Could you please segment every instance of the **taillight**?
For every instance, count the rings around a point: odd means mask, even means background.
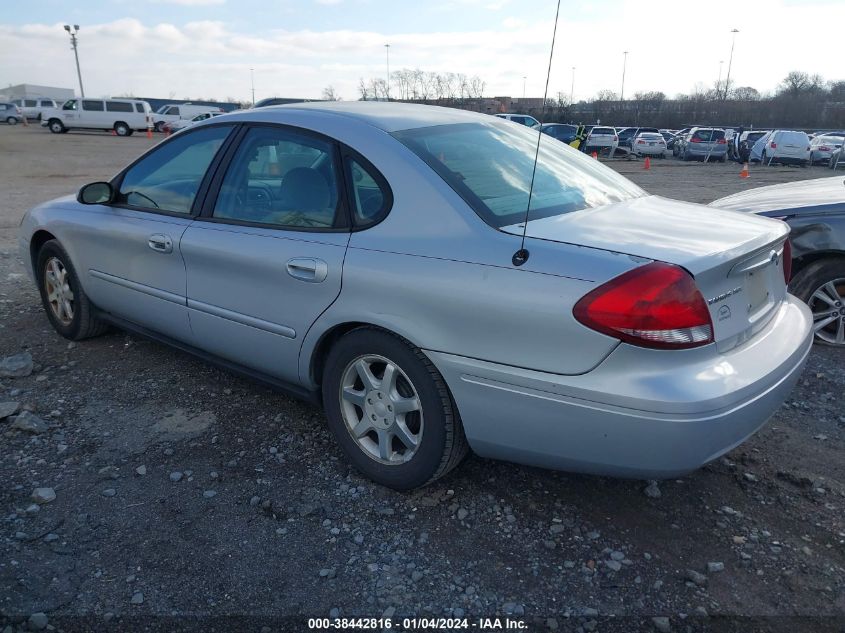
[[[574,307],[573,314],[578,321],[587,327],[638,346],[662,349],[681,349],[697,347],[713,342],[713,328],[709,310],[691,275],[677,265],[655,262],[637,268],[608,281],[581,298]]]
[[[616,135],[613,136],[613,141],[618,141],[618,136]]]
[[[645,144],[645,141],[643,140],[639,140],[638,139],[637,144]]]
[[[723,138],[717,140],[717,144],[725,144],[728,142]]]
[[[776,142],[772,142],[771,141],[770,146],[772,149],[776,149],[777,147],[777,146]]]
[[[820,146],[819,149],[821,151],[831,151],[829,147],[825,146]],[[812,149],[808,147],[808,150]]]
[[[782,258],[782,263],[783,273],[786,284],[789,284],[791,279],[792,259],[792,254],[791,243],[788,238],[784,243]]]
[[[702,142],[700,138],[694,137],[691,140],[690,138],[690,142],[694,143],[698,143]]]

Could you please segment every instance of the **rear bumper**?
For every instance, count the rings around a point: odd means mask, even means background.
[[[703,157],[708,155],[712,157],[719,158],[727,154],[727,148],[725,145],[709,150],[705,148],[697,147],[693,144],[688,144],[685,152],[691,156],[699,156]]]
[[[736,447],[761,427],[786,398],[799,377],[812,344],[811,316],[805,305],[789,295],[774,318],[754,339],[725,353],[717,353],[714,346],[682,351],[648,350],[622,344],[596,369],[580,376],[565,376],[500,365],[438,352],[426,352],[447,381],[457,405],[472,449],[483,456],[561,470],[634,478],[666,478],[688,473]]]
[[[766,157],[766,163],[796,164],[804,164],[809,162],[809,154],[802,156],[786,156],[778,155]]]

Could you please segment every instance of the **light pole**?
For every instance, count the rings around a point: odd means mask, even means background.
[[[734,49],[736,33],[740,32],[736,29],[732,29],[731,33],[733,34],[732,39],[731,54],[730,52],[729,62],[726,79],[726,83],[723,100],[726,100],[728,95],[729,83],[731,70],[732,60]]]
[[[717,97],[721,89],[721,78],[722,74],[723,60],[719,60],[719,72],[716,90],[717,88]]]
[[[620,96],[620,101],[624,101],[624,89],[625,79],[627,60],[628,51],[623,51],[623,65],[622,82]]]
[[[64,29],[69,33],[71,40],[72,48],[74,52],[77,72],[80,89],[81,97],[84,98],[84,90],[82,81],[77,48],[78,41],[77,36],[79,29],[79,25],[74,24],[72,29],[70,25],[65,24]]]
[[[572,66],[572,79],[571,83],[570,100],[570,105],[572,105],[574,101],[574,85],[575,73],[576,67]]]
[[[524,76],[523,79],[523,92],[522,97],[523,101],[525,100],[526,90],[526,84],[527,76]]]
[[[389,90],[390,86],[390,82],[389,59],[389,53],[390,43],[384,45],[386,50],[386,66],[387,74],[386,93],[386,97],[389,102],[390,99]]]
[[[252,102],[252,106],[254,109],[255,105],[255,97],[254,76],[254,69],[250,67],[251,78],[251,82]]]

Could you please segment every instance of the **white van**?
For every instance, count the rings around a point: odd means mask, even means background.
[[[36,97],[38,98],[27,98],[13,99],[11,102],[20,107],[23,115],[28,119],[36,119],[40,121],[44,111],[49,110],[56,109],[57,105],[55,101],[49,98]]]
[[[775,163],[788,164],[797,164],[803,167],[807,166],[809,162],[811,149],[808,135],[802,131],[776,130],[760,139],[753,149],[757,151],[759,143],[760,163],[767,165]]]
[[[64,103],[61,108],[43,112],[41,125],[48,127],[52,133],[63,133],[71,129],[98,129],[107,131],[112,130],[119,136],[129,136],[135,131],[145,131],[152,126],[152,113],[149,104],[145,101],[129,99],[71,99]]]
[[[184,103],[182,104],[166,104],[158,108],[153,115],[153,122],[155,131],[162,132],[164,123],[172,123],[181,120],[189,120],[197,115],[210,112],[224,113],[225,112],[222,108],[203,105],[194,105],[190,103]]]

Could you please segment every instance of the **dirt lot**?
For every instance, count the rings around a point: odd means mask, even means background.
[[[10,417],[0,422],[0,631],[7,633],[46,626],[62,630],[308,631],[305,617],[400,616],[472,617],[483,616],[515,616],[532,631],[845,631],[845,459],[845,364],[840,353],[816,345],[802,381],[768,426],[740,448],[688,477],[659,483],[660,497],[647,495],[645,482],[570,475],[470,457],[454,474],[425,489],[403,495],[372,485],[349,468],[330,438],[320,411],[159,345],[118,332],[71,345],[52,331],[13,248],[17,224],[28,206],[74,191],[83,183],[106,178],[156,141],[79,133],[61,134],[0,126],[0,358],[28,350],[35,361],[31,376],[0,379],[0,403],[13,402],[40,418],[46,427],[35,434],[14,429]],[[824,168],[753,168],[750,180],[739,180],[737,165],[683,163],[668,159],[645,171],[641,162],[614,162],[613,166],[653,193],[702,203],[749,187],[831,174]],[[38,505],[29,499],[38,487],[54,488],[56,500]]]

